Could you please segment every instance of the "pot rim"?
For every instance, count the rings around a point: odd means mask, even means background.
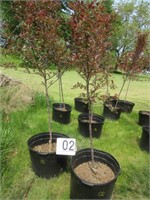
[[[73,99],[76,100],[77,100],[86,104],[89,104],[87,102],[83,101],[83,98],[81,97],[77,97]]]
[[[150,110],[140,110],[139,113],[140,114],[150,115]]]
[[[88,119],[89,115],[88,113],[81,113],[78,115],[78,119],[82,121],[83,120],[79,118],[81,117],[87,117]],[[93,114],[93,117],[97,117],[98,119],[102,120],[103,123],[105,119],[105,117],[97,114]],[[95,121],[97,120],[95,119],[94,119]]]
[[[62,105],[64,104],[63,103],[54,103],[52,104],[53,108],[53,109],[57,108],[61,105]],[[71,111],[72,110],[72,106],[66,103],[64,103],[65,106],[66,106],[67,111]]]
[[[116,113],[110,110],[112,109],[109,109],[109,104],[105,104],[104,102],[104,106],[106,106],[111,112]],[[117,112],[121,112],[120,113],[122,112],[121,109],[122,108],[116,107]],[[112,107],[115,108],[115,106]]]
[[[34,150],[31,146],[32,142],[31,141],[35,138],[39,136],[49,136],[49,132],[42,132],[44,133],[39,133],[32,136],[27,140],[28,149],[40,155],[56,155],[56,152],[39,152]],[[53,138],[53,135],[60,135],[65,137],[66,138],[70,138],[66,135],[61,133],[52,132],[52,139],[56,139],[60,137]],[[36,141],[40,141],[44,139],[43,138],[40,138]],[[48,139],[47,137],[46,139]],[[53,141],[52,142],[53,144]]]
[[[150,133],[150,126],[142,126],[142,129],[146,131],[148,131],[149,135]]]
[[[135,103],[127,100],[123,100],[119,99],[118,102],[125,103],[132,105],[135,105]],[[116,99],[116,101],[117,101],[117,100]]]

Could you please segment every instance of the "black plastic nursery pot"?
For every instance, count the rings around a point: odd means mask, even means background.
[[[150,148],[149,143],[150,145],[149,141],[150,129],[150,127],[142,127],[142,133],[140,141],[140,145],[142,149],[147,151],[148,152],[150,152],[149,149],[150,151]]]
[[[109,167],[111,168],[115,175],[115,178],[110,181],[109,182],[96,184],[88,182],[84,180],[77,176],[74,170],[77,166],[85,162],[87,162],[91,160],[91,149],[89,148],[87,149],[83,149],[77,152],[75,156],[72,157],[71,162],[71,173],[70,192],[70,199],[111,199],[111,198],[115,184],[116,181],[120,172],[120,168],[119,164],[115,158],[111,155],[109,153],[94,149],[94,160],[105,164]]]
[[[85,103],[82,98],[75,98],[74,100],[75,106],[75,110],[76,110],[82,113],[87,113],[88,111],[88,103]]]
[[[71,120],[70,121],[71,116],[71,112],[72,108],[69,104],[65,104],[65,110],[61,109],[63,106],[63,104],[58,103],[54,103],[53,105],[52,118],[53,120],[58,122],[62,124],[69,124]]]
[[[121,109],[117,108],[115,109],[117,110],[113,111],[109,108],[109,106],[104,104],[103,112],[103,116],[106,118],[113,120],[118,120],[120,118],[121,114]]]
[[[118,99],[117,106],[121,111],[122,112],[131,113],[133,109],[133,108],[135,105],[135,103],[129,101],[123,100],[119,100]]]
[[[150,111],[140,110],[139,113],[139,119],[138,124],[142,126],[149,127],[150,125]]]
[[[103,126],[105,119],[103,116],[98,115],[94,114],[92,120],[91,127],[92,125],[92,136],[96,138],[99,138],[101,135]],[[81,134],[82,135],[85,137],[89,137],[90,136],[89,129],[89,114],[87,113],[83,113],[79,115],[78,118],[78,125],[79,131]]]
[[[32,149],[35,147],[35,146],[47,143],[49,142],[49,133],[47,132],[45,133],[40,133],[31,137],[28,141],[28,145],[30,156],[32,167],[32,168],[36,175],[40,177],[49,179],[50,178],[57,176],[64,171],[66,171],[67,170],[68,156],[58,155],[56,155],[56,152],[49,152],[51,153],[45,152],[38,152]],[[52,133],[52,142],[55,143],[57,138],[67,138],[69,137],[65,135],[60,133]]]

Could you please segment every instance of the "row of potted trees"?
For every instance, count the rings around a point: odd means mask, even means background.
[[[61,133],[56,133],[52,131],[52,119],[59,122],[66,124],[70,123],[70,118],[63,115],[61,112],[70,114],[71,110],[70,105],[64,103],[64,96],[62,86],[62,76],[65,71],[68,70],[70,65],[74,66],[86,83],[78,83],[73,87],[82,89],[81,98],[76,99],[84,105],[87,113],[79,115],[79,128],[83,135],[87,132],[90,139],[90,148],[84,149],[77,151],[76,155],[71,158],[70,166],[71,170],[70,199],[110,199],[112,194],[115,183],[120,172],[120,167],[118,162],[113,156],[106,152],[99,150],[93,148],[93,136],[98,137],[100,136],[95,134],[103,128],[97,127],[93,128],[92,124],[98,125],[98,123],[103,124],[107,114],[103,116],[99,116],[93,113],[93,104],[98,100],[103,99],[100,95],[101,89],[108,84],[108,77],[110,76],[108,64],[108,57],[111,44],[110,39],[112,32],[112,24],[115,19],[115,14],[107,12],[104,5],[95,1],[88,2],[80,1],[70,2],[70,8],[74,11],[69,20],[70,35],[65,37],[69,37],[69,42],[66,42],[62,31],[62,24],[64,22],[60,12],[60,1],[49,1],[18,1],[13,4],[16,15],[19,22],[19,33],[12,44],[16,51],[14,52],[21,52],[21,58],[29,72],[36,73],[42,77],[45,90],[45,94],[47,106],[48,126],[48,132],[35,135],[28,140],[28,144],[33,170],[38,176],[46,178],[51,178],[58,175],[65,170],[68,165],[68,156],[64,155],[56,155],[57,138],[67,138],[67,136]],[[127,55],[123,55],[122,59],[119,64],[123,69],[127,70],[124,81],[117,99],[110,100],[110,96],[107,90],[107,95],[103,96],[104,103],[111,113],[119,113],[119,100],[120,94],[127,80],[131,80],[132,76],[138,67],[139,60],[143,59],[142,53],[146,43],[147,34],[140,34],[138,38],[137,46],[134,51]],[[50,99],[49,95],[50,87],[58,80],[59,86],[60,102],[53,105],[53,113],[51,119]],[[86,179],[91,173],[95,178],[94,180]],[[87,128],[82,129],[81,122],[86,124]],[[107,172],[109,171],[108,176],[101,176]],[[53,67],[58,70],[50,70]],[[84,175],[83,171],[89,173]],[[76,109],[79,107],[75,104]]]

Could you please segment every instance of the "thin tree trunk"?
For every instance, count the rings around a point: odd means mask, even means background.
[[[94,165],[94,155],[93,142],[92,127],[92,117],[93,119],[92,108],[90,99],[90,95],[89,92],[90,94],[89,87],[89,81],[88,79],[86,84],[87,86],[87,96],[88,102],[89,116],[89,127],[90,141],[91,152],[91,156],[92,166]]]
[[[91,156],[92,164],[94,164],[94,155],[93,142],[92,128],[92,124],[93,114],[92,112],[89,112],[89,126],[90,140],[91,152]]]
[[[61,91],[61,95],[63,106],[64,109],[65,107],[64,96],[62,82],[62,76],[60,76],[60,83]]]
[[[47,109],[48,119],[48,125],[50,140],[49,138],[49,143],[52,144],[52,130],[51,123],[53,122],[51,122],[50,107],[50,100],[48,92],[48,87],[47,78],[45,74],[44,79],[45,92],[46,98]],[[51,146],[52,148],[52,145]]]
[[[58,72],[59,86],[59,90],[60,104],[60,108],[61,106],[62,105],[63,105],[64,110],[65,108],[64,97],[62,83],[62,78],[60,74],[60,72]],[[62,104],[61,104],[61,103],[62,103]]]
[[[124,101],[126,100],[129,89],[129,87],[131,82],[130,78],[129,80],[126,91]]]
[[[106,93],[108,96],[109,92],[109,82],[108,73],[106,76]]]
[[[86,76],[86,85],[87,97],[88,103],[89,123],[89,129],[90,139],[91,155],[92,166],[91,170],[93,171],[94,165],[94,153],[93,142],[92,127],[92,107],[90,97],[90,82],[89,69],[89,65],[88,61],[89,59],[87,55],[89,54],[86,54],[86,59],[87,57],[86,62],[87,60],[86,67],[87,65],[86,71],[87,75]],[[89,35],[88,37],[87,33],[85,33],[86,35],[86,51],[88,48],[88,43]]]
[[[124,87],[127,80],[128,76],[126,76],[123,82],[122,86],[118,95],[118,98],[115,105],[115,107],[116,109],[118,104],[119,98],[120,96]]]
[[[60,106],[61,108],[62,97],[61,93],[61,89],[60,76],[60,72],[58,72],[58,78],[59,90],[59,96],[60,102]]]

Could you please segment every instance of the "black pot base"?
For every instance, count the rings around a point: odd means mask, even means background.
[[[146,151],[150,153],[150,145],[149,147],[150,143],[149,139],[150,131],[150,127],[142,127],[142,133],[140,141],[140,145],[141,149]]]
[[[150,111],[141,110],[139,111],[139,115],[138,124],[141,126],[150,127]]]
[[[135,104],[132,102],[124,100],[118,100],[117,105],[117,106],[121,111],[122,112],[131,113]]]
[[[83,98],[75,98],[74,101],[75,106],[75,110],[82,113],[88,113],[88,103],[86,103],[81,99]]]
[[[65,109],[67,110],[64,110],[66,111],[59,109],[63,107],[63,104],[58,103],[54,103],[53,106],[52,118],[53,120],[62,124],[69,124],[71,120],[70,118],[72,108],[71,107],[69,104],[65,104]]]
[[[85,137],[89,137],[90,136],[89,129],[89,114],[85,113],[83,113],[79,115],[78,118],[78,126],[80,134]],[[92,123],[92,136],[96,138],[99,138],[101,135],[103,126],[105,119],[103,116],[98,115],[94,114],[93,117],[93,119],[92,120],[96,122],[94,123]]]
[[[111,120],[118,120],[120,118],[121,114],[121,110],[119,108],[115,111],[111,111],[109,107],[110,106],[108,106],[104,104],[103,112],[103,116],[106,118],[110,119]]]

